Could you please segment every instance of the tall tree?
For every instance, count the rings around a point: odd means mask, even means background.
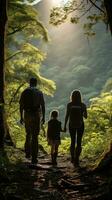
[[[4,147],[3,146],[3,143],[5,132],[4,115],[4,102],[5,104],[4,98],[4,94],[5,72],[5,47],[4,49],[5,45],[5,35],[7,19],[7,0],[0,0],[0,15],[1,13],[0,22],[0,148]]]

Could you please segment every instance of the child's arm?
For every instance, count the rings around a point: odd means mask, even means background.
[[[60,132],[65,132],[64,129],[63,130],[60,122]]]

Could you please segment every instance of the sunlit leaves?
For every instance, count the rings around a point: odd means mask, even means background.
[[[83,17],[84,19],[84,27],[85,35],[89,36],[93,36],[95,35],[95,31],[93,31],[93,26],[97,24],[96,23],[103,21],[105,23],[107,23],[107,16],[104,7],[103,0],[99,1],[97,6],[97,1],[87,1],[71,0],[64,6],[60,7],[56,7],[51,10],[50,19],[50,23],[54,25],[58,25],[62,23],[63,23],[68,20],[72,23],[77,24]]]
[[[82,156],[84,157],[91,158],[93,155],[95,159],[96,158],[97,158],[105,151],[103,150],[107,149],[112,139],[111,130],[112,132],[112,93],[110,92],[108,93],[103,93],[98,97],[92,99],[91,104],[88,110],[88,118],[85,122],[86,126],[85,127],[85,133],[83,141],[83,149]]]
[[[64,22],[65,22],[66,18],[67,20],[67,15],[65,10],[64,9],[60,7],[56,7],[55,9],[54,7],[50,15],[50,23],[54,25],[58,25]]]
[[[70,21],[72,22],[70,23],[74,23],[77,24],[79,21],[79,17],[75,16],[77,17],[71,17]]]
[[[107,92],[112,91],[112,78],[109,78],[103,88],[103,92]]]
[[[9,1],[8,18],[8,34],[10,35],[17,32],[22,32],[22,34],[27,34],[27,37],[31,36],[40,37],[46,41],[48,40],[48,38],[47,31],[43,25],[38,19],[38,14],[36,10],[32,7],[27,5],[23,5],[18,2],[18,1],[11,0]]]

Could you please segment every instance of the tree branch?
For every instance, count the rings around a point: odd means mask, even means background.
[[[95,7],[102,12],[105,13],[105,11],[100,8],[100,7],[95,4],[97,3],[95,3],[91,0],[88,1],[93,5],[95,6],[93,7]]]
[[[25,83],[22,83],[17,89],[14,94],[9,103],[9,106],[11,106],[11,104],[14,100],[16,96],[21,88],[21,86],[22,88]]]
[[[10,57],[6,58],[5,62],[7,62],[14,57],[19,54],[23,52],[21,51],[17,51],[17,52],[11,55]]]
[[[18,28],[14,29],[12,27],[10,27],[14,30],[6,35],[9,36],[16,33],[17,32],[21,31],[26,27],[28,26],[26,25],[25,25],[21,27],[16,27]]]

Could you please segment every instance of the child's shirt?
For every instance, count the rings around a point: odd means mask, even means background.
[[[48,121],[47,137],[48,139],[55,140],[60,140],[60,133],[62,130],[61,126],[61,122],[56,119],[52,119]]]

